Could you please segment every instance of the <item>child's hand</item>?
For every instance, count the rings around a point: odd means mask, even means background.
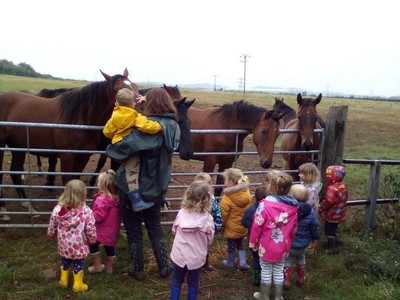
[[[136,98],[135,103],[139,104],[145,102],[146,102],[146,97],[144,96],[140,96]]]

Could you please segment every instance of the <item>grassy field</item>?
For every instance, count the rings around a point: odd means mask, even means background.
[[[138,282],[129,277],[127,270],[129,260],[124,231],[121,232],[117,249],[118,257],[114,275],[99,274],[95,275],[85,274],[85,280],[89,285],[90,291],[76,295],[69,289],[63,289],[58,286],[59,264],[55,242],[46,238],[44,229],[13,229],[9,228],[0,230],[0,299],[169,299],[169,279],[158,279],[157,268],[149,246],[146,247],[146,281]],[[363,231],[363,207],[351,207],[349,211],[348,221],[340,226],[340,253],[336,256],[328,256],[323,253],[324,238],[319,242],[316,254],[308,257],[307,264],[308,269],[306,284],[301,287],[296,287],[284,292],[285,299],[333,299],[400,299],[400,270],[398,254],[399,245],[398,238],[400,229],[394,225],[399,219],[396,215],[386,223],[378,223],[376,230],[368,234]],[[400,159],[400,141],[399,137],[400,125],[397,117],[400,113],[400,103],[349,99],[323,98],[317,109],[321,116],[325,118],[331,106],[348,106],[348,118],[345,142],[344,158],[377,159]],[[228,271],[221,266],[221,260],[225,258],[226,248],[223,238],[217,236],[211,248],[211,263],[216,267],[214,271],[202,274],[199,299],[252,299],[252,293],[258,289],[251,286],[251,272]],[[189,98],[196,98],[195,106],[206,107],[243,99],[268,109],[272,108],[275,95],[246,93],[220,92],[181,89],[181,94]],[[39,90],[45,88],[78,87],[88,83],[77,81],[43,80],[0,75],[0,92],[15,91],[25,89]],[[345,181],[349,187],[351,199],[366,198],[369,166],[348,165],[348,174]],[[378,208],[378,214],[383,214],[384,210],[399,212],[398,205],[386,205]],[[391,173],[399,173],[399,167],[383,166],[383,175]],[[294,95],[282,95],[287,103],[293,107],[297,107]],[[166,228],[168,250],[171,244],[170,228]],[[185,289],[182,294],[182,300],[186,297]]]

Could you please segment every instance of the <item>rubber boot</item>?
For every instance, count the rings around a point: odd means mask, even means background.
[[[155,240],[153,241],[152,242],[152,246],[155,258],[159,267],[159,276],[163,278],[166,278],[172,271],[172,267],[168,260],[168,257],[165,249],[164,242],[161,240]]]
[[[260,287],[260,292],[256,292],[253,294],[253,298],[257,300],[267,300],[271,299],[269,298],[271,286],[271,284],[262,284]]]
[[[188,298],[186,299],[191,300],[195,300],[197,299],[198,289],[200,288],[196,287],[189,287],[188,290]]]
[[[127,192],[127,195],[131,203],[132,210],[135,212],[141,211],[145,209],[147,209],[153,206],[154,206],[154,202],[147,202],[142,199],[139,189],[138,189],[131,191]]]
[[[247,264],[246,251],[247,250],[240,250],[238,251],[239,261],[239,270],[244,271],[251,269],[249,268],[251,267]]]
[[[116,259],[116,256],[107,256],[106,259],[105,263],[104,268],[105,273],[111,275],[113,272],[113,266]]]
[[[170,300],[179,300],[180,298],[181,288],[179,287],[171,287],[170,292]]]
[[[253,269],[253,271],[252,282],[253,286],[260,286],[261,276],[261,269]]]
[[[144,269],[143,248],[143,247],[142,243],[138,243],[134,244],[130,244],[130,254],[132,261],[132,262],[129,268],[129,275],[136,279],[140,281],[144,280],[145,276]]]
[[[69,268],[68,270],[64,270],[63,267],[61,267],[60,280],[59,282],[60,286],[65,287],[63,288],[68,287],[69,279]]]
[[[282,295],[283,293],[283,288],[282,284],[274,284],[275,292],[275,298],[273,299],[278,300],[282,300],[284,299]]]
[[[104,267],[105,266],[101,264],[101,257],[100,252],[98,252],[96,253],[90,254],[90,256],[92,259],[92,266],[89,267],[88,270],[89,273],[100,273],[103,271]]]
[[[289,289],[291,286],[291,267],[289,266],[285,266],[284,269],[284,279],[283,286],[285,289]]]
[[[338,254],[337,245],[337,239],[334,237],[330,238],[328,238],[328,249],[326,250],[326,254],[329,255],[334,255]]]
[[[228,255],[228,259],[222,261],[222,264],[227,267],[230,268],[234,268],[235,266],[235,253],[233,252],[229,252]]]
[[[298,274],[297,280],[296,283],[299,286],[303,285],[305,281],[305,274],[306,268],[305,264],[298,264],[297,268]]]
[[[73,273],[74,280],[73,287],[73,291],[75,292],[79,292],[88,290],[88,285],[83,283],[83,274],[84,274],[83,270],[81,270],[77,273]]]

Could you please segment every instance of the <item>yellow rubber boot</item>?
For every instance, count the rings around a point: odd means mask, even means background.
[[[67,287],[69,282],[69,268],[68,270],[64,270],[62,266],[61,268],[60,282],[59,280],[59,282],[60,286],[65,287]]]
[[[83,283],[83,270],[81,270],[77,273],[73,273],[74,278],[73,289],[74,292],[79,292],[88,290],[88,285]]]

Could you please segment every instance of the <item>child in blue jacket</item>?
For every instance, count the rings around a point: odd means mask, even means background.
[[[294,184],[291,188],[290,194],[298,200],[299,209],[298,210],[298,226],[294,240],[293,240],[289,254],[285,259],[284,268],[284,288],[290,288],[291,284],[291,274],[292,262],[296,261],[298,275],[296,283],[300,286],[304,283],[305,277],[305,267],[306,263],[305,254],[306,248],[311,244],[314,248],[317,241],[320,237],[318,220],[314,209],[307,203],[308,197],[308,191],[306,187],[300,184]]]

